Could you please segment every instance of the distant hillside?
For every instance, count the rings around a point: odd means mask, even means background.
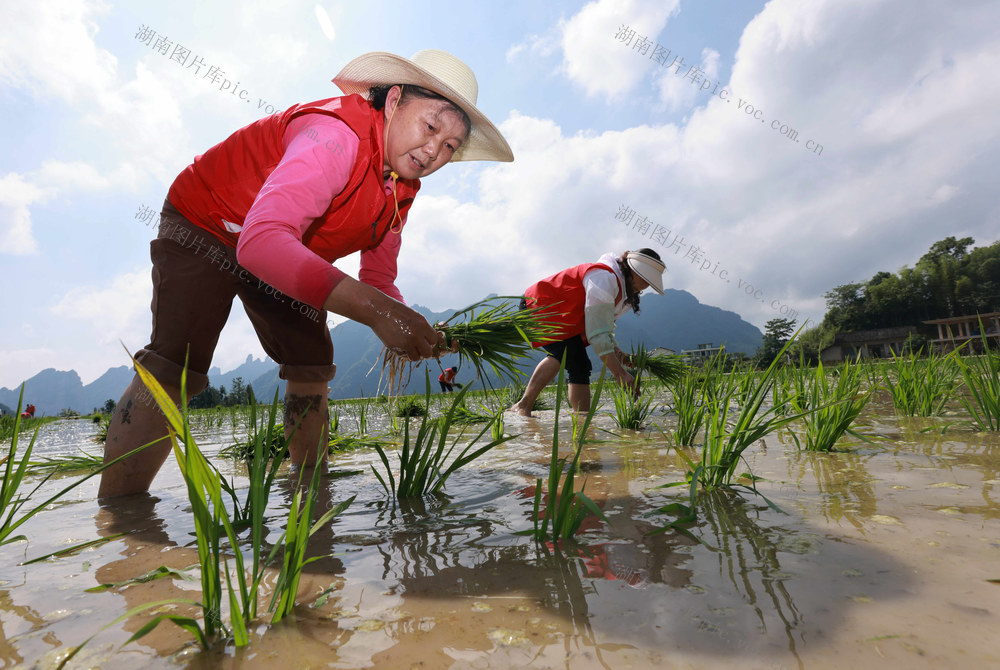
[[[667,289],[662,297],[651,294],[643,296],[640,315],[626,314],[618,321],[616,336],[622,349],[629,351],[634,344],[642,342],[649,348],[664,347],[678,351],[697,348],[698,344],[725,345],[729,351],[752,354],[759,348],[762,338],[760,330],[733,312],[702,304],[689,292]],[[109,398],[117,401],[132,377],[132,371],[124,365],[110,370],[85,387],[76,371],[44,370],[25,382],[25,402],[34,402],[40,415],[52,415],[67,407],[84,413],[102,405]],[[374,395],[378,389],[380,366],[372,367],[377,361],[383,347],[371,330],[355,322],[347,321],[330,331],[334,342],[337,375],[330,385],[332,399]],[[216,387],[223,385],[228,389],[233,379],[239,377],[252,386],[258,399],[266,402],[272,398],[276,388],[283,392],[284,382],[278,378],[278,366],[270,360],[261,360],[248,356],[242,366],[225,373],[215,366],[210,371],[210,383]],[[411,393],[424,392],[424,368],[430,371],[434,391],[440,370],[438,362],[431,360],[416,368],[406,391]],[[456,310],[434,312],[419,306],[413,307],[432,323],[449,318]],[[16,408],[19,389],[1,388],[0,402]],[[448,354],[439,361],[442,368],[458,364],[457,356]],[[459,382],[470,382],[473,372],[470,365],[459,372]],[[529,374],[541,354],[520,367]]]
[[[33,403],[36,407],[37,415],[56,415],[63,409],[73,409],[82,413],[89,412],[96,407],[101,407],[109,397],[117,401],[133,376],[132,371],[126,365],[110,369],[93,382],[85,386],[76,371],[58,371],[52,368],[46,369],[24,382],[24,404]],[[19,386],[13,389],[0,388],[0,402],[13,408],[17,406],[20,390]]]
[[[277,366],[269,358],[261,359],[255,359],[249,354],[244,363],[238,367],[228,372],[224,373],[216,366],[211,367],[209,371],[209,383],[214,387],[225,386],[228,391],[231,387],[232,381],[240,376],[245,384],[252,383],[259,377],[269,375],[273,372],[276,379]],[[258,387],[254,383],[255,393]]]
[[[689,292],[666,289],[664,296],[644,295],[640,315],[626,314],[617,321],[616,337],[622,349],[628,351],[636,344],[642,342],[649,348],[664,347],[678,351],[697,348],[698,344],[711,343],[715,346],[725,345],[728,351],[752,354],[759,348],[762,338],[760,330],[733,312],[702,304]],[[382,366],[376,365],[382,350],[381,343],[368,327],[349,321],[336,326],[331,332],[335,349],[334,358],[338,372],[330,385],[332,398],[345,398],[376,395]],[[432,390],[437,390],[436,380],[441,368],[458,365],[458,356],[446,355],[439,362],[431,360],[415,370],[406,389],[407,393],[422,393],[425,387],[424,368],[431,373]],[[270,399],[279,385],[283,388],[283,382],[277,378],[277,365],[272,371],[251,381],[258,398]],[[456,310],[437,312],[415,305],[415,309],[432,323],[449,318]],[[459,382],[470,382],[475,370],[468,365],[458,373]],[[541,357],[540,353],[520,366],[527,376]],[[600,369],[600,361],[592,355],[596,369]]]
[[[715,346],[725,345],[728,351],[752,355],[761,345],[762,333],[756,326],[744,321],[737,313],[702,304],[691,294],[686,291],[666,289],[663,297],[647,292],[642,295],[640,315],[626,314],[617,321],[616,337],[622,349],[628,351],[633,344],[643,342],[650,348],[661,346],[678,351],[697,348],[698,344],[711,343]]]

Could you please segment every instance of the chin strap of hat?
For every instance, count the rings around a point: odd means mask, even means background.
[[[393,183],[392,192],[394,203],[394,216],[389,228],[392,233],[399,234],[402,228],[402,219],[399,212],[398,198],[396,192],[396,187],[399,176],[394,170],[390,170],[390,177]],[[404,85],[400,85],[400,94],[395,103],[386,123],[385,130],[385,147],[384,151],[387,150],[389,128],[400,99],[402,98]],[[399,219],[397,228],[397,218]]]

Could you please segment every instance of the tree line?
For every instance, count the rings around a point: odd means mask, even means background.
[[[880,271],[867,281],[849,283],[837,286],[824,294],[827,311],[820,325],[802,332],[792,351],[796,358],[801,352],[807,359],[816,360],[823,348],[832,344],[836,333],[921,325],[926,320],[1000,311],[1000,241],[981,247],[974,247],[973,237],[958,238],[950,236],[933,244],[912,268],[904,266],[896,272]],[[792,333],[792,323],[785,319],[775,319],[766,324],[763,344],[756,357],[758,361],[769,362]]]
[[[194,409],[202,409],[220,406],[248,405],[254,402],[252,385],[245,384],[242,377],[237,377],[232,380],[230,389],[227,393],[226,387],[222,384],[217,388],[210,386],[189,401],[188,406]]]

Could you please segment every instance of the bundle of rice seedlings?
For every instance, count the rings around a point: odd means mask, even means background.
[[[519,301],[523,296],[499,296],[477,302],[457,312],[445,321],[435,324],[435,328],[444,333],[446,342],[440,354],[459,353],[459,366],[467,360],[475,367],[478,378],[489,384],[486,369],[490,370],[502,381],[517,381],[524,375],[516,365],[517,360],[528,356],[533,349],[532,343],[543,343],[551,340],[560,324],[540,314],[544,308],[520,309],[515,301]],[[382,369],[379,385],[381,390],[383,380],[387,381],[389,396],[408,385],[414,364],[406,358],[383,348],[382,357]]]
[[[549,341],[559,325],[542,317],[541,308],[520,310],[514,301],[520,300],[521,296],[503,296],[477,302],[456,313],[446,321],[436,326],[445,333],[447,349],[456,348],[461,363],[467,361],[475,367],[479,378],[486,380],[485,374],[487,367],[501,380],[517,381],[523,374],[516,365],[516,361],[529,355],[533,348],[531,344]]]
[[[217,453],[221,457],[237,460],[247,461],[253,459],[256,432],[261,432],[267,460],[284,454],[286,443],[283,423],[277,423],[269,428],[264,426],[259,427],[255,425],[245,441],[238,441],[222,449]]]
[[[331,454],[365,448],[372,448],[389,444],[385,440],[365,435],[348,435],[332,434],[329,439],[329,453]]]
[[[100,468],[103,463],[103,454],[92,454],[83,450],[79,449],[83,456],[76,455],[47,457],[41,457],[37,460],[29,463],[32,472],[36,472],[49,469],[62,472],[77,471],[88,471]]]
[[[424,416],[427,412],[427,407],[414,397],[399,399],[395,409],[395,415],[399,417],[415,417]]]
[[[401,448],[396,451],[399,461],[398,479],[390,464],[387,449],[375,446],[385,470],[385,477],[372,465],[372,470],[379,481],[394,500],[412,498],[440,492],[450,475],[495,447],[513,438],[513,436],[495,438],[483,446],[480,442],[491,428],[489,423],[470,441],[463,441],[464,431],[457,436],[448,445],[448,435],[453,419],[455,408],[463,403],[468,390],[467,386],[452,401],[451,407],[444,415],[432,419],[425,413],[415,435],[411,435],[409,422],[403,422],[403,436]],[[430,402],[430,376],[426,375],[426,402]],[[460,441],[466,442],[464,447],[459,446]]]
[[[647,393],[634,394],[631,388],[624,387],[619,384],[615,384],[612,389],[615,412],[612,416],[619,427],[624,429],[639,430],[653,411],[653,397]]]
[[[454,408],[453,419],[452,424],[468,424],[485,423],[493,421],[495,418],[494,414],[486,414],[469,408],[464,402]],[[482,409],[486,409],[484,406]]]
[[[110,418],[98,417],[95,422],[99,424],[97,431],[91,439],[95,442],[106,443],[108,431],[110,424]]]
[[[660,354],[653,355],[640,343],[634,347],[631,355],[632,365],[639,373],[646,372],[656,378],[665,385],[672,385],[679,381],[684,371],[684,364],[681,356]]]

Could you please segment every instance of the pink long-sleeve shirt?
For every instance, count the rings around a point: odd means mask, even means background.
[[[343,121],[324,114],[306,114],[290,122],[283,137],[283,158],[265,181],[245,218],[236,249],[238,262],[260,279],[289,296],[321,310],[330,293],[347,275],[307,248],[301,240],[315,219],[323,215],[336,195],[345,188],[357,155],[359,138]],[[359,280],[400,301],[405,302],[395,283],[401,234],[389,231],[377,248],[361,252]],[[391,197],[393,186],[387,179],[384,191]]]

